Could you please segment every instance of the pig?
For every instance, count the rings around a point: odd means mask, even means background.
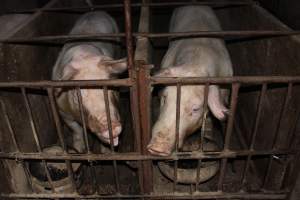
[[[160,71],[154,75],[157,77],[229,77],[233,75],[232,65],[229,54],[222,39],[214,38],[182,38],[171,41],[162,62]],[[162,156],[167,156],[171,154],[175,146],[176,137],[175,132],[176,122],[176,86],[166,86],[162,91],[160,95],[160,110],[158,118],[152,129],[152,136],[147,148],[151,154]],[[181,87],[181,93],[179,131],[179,139],[178,144],[180,149],[182,147],[185,137],[191,134],[201,127],[204,110],[204,95],[205,85],[190,85]],[[219,21],[211,8],[206,6],[184,6],[174,10],[170,23],[169,32],[210,31],[220,31],[221,27]],[[225,120],[228,110],[225,106],[228,97],[228,90],[219,88],[217,85],[210,85],[208,89],[208,105],[209,109],[216,118],[220,120]]]
[[[117,75],[123,72],[127,69],[127,63],[126,59],[115,59],[118,51],[117,47],[114,42],[102,41],[89,42],[73,42],[65,45],[59,55],[52,72],[52,80],[92,80],[116,78]],[[85,88],[80,89],[84,113],[87,124],[87,128],[100,139],[104,143],[110,144],[108,125],[105,109],[104,94],[102,89],[98,88]],[[61,89],[55,91],[57,104],[61,115],[65,123],[73,131],[73,146],[77,151],[82,152],[85,150],[83,135],[83,131],[77,95],[75,90]],[[118,28],[114,19],[109,15],[101,10],[84,14],[77,20],[69,35],[84,34],[111,33],[119,33]],[[111,116],[113,141],[113,145],[117,146],[119,142],[119,135],[122,129],[118,107],[118,93],[112,90],[108,90],[109,108]]]

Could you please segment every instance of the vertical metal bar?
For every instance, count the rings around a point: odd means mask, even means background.
[[[42,153],[42,149],[40,143],[37,133],[36,128],[33,117],[30,105],[27,97],[26,90],[23,86],[21,89],[22,94],[25,104],[25,105],[28,115],[30,123],[30,124],[34,138],[37,148],[39,153]],[[48,181],[53,192],[56,192],[50,173],[48,169],[47,164],[45,160],[42,160],[42,163],[44,167]]]
[[[180,120],[180,111],[181,107],[180,109],[181,104],[180,106],[181,98],[181,86],[179,82],[176,87],[177,92],[175,93],[177,94],[176,99],[176,119],[175,136],[176,136],[175,143],[175,151],[178,152],[179,146],[179,136]]]
[[[262,87],[261,91],[257,108],[256,116],[253,133],[251,139],[250,145],[249,148],[250,150],[254,150],[254,146],[258,130],[259,120],[260,122],[261,112],[263,107],[263,103],[265,98],[265,94],[267,90],[267,84],[264,83],[262,86]],[[245,185],[246,181],[246,176],[248,172],[250,166],[251,160],[252,155],[248,155],[247,158],[246,165],[243,172],[241,180],[241,187],[242,189]]]
[[[225,138],[224,147],[225,150],[229,150],[230,143],[232,132],[235,117],[235,113],[237,104],[238,95],[240,84],[238,83],[233,83],[232,88],[231,101],[230,106],[230,110],[229,117],[227,125]]]
[[[130,88],[130,104],[132,116],[132,122],[134,129],[134,137],[135,135],[134,146],[135,152],[143,153],[142,143],[142,139],[145,140],[141,135],[141,127],[139,107],[139,92],[137,76],[137,72],[135,69],[133,58],[133,51],[132,36],[131,23],[130,0],[124,0],[125,23],[126,42],[126,46],[128,61],[128,72],[130,77],[133,84]],[[143,195],[146,187],[150,191],[152,191],[152,180],[146,181],[145,182],[144,178],[152,178],[152,165],[147,164],[144,162],[138,161],[138,179],[140,186],[140,191]]]
[[[200,151],[204,151],[203,146],[205,135],[205,129],[206,119],[208,112],[208,97],[209,83],[206,83],[204,87],[204,95],[203,112],[202,123],[201,134],[200,147]]]
[[[233,83],[232,86],[231,100],[230,105],[230,109],[229,118],[227,124],[225,138],[224,147],[224,151],[228,151],[229,149],[232,132],[235,116],[236,107],[237,105],[238,95],[240,84],[238,83]],[[218,190],[221,191],[222,191],[224,178],[228,159],[227,158],[223,158],[221,162],[221,167],[220,176],[218,182]]]
[[[58,112],[55,101],[55,98],[53,92],[53,88],[47,88],[47,91],[50,104],[51,112],[55,122],[55,125],[59,139],[61,145],[65,154],[67,151],[66,145],[64,141],[64,139],[61,122],[60,123],[60,118]],[[76,187],[76,182],[75,184],[73,169],[70,161],[69,160],[65,160],[66,165],[68,173],[68,177],[69,176],[72,183],[73,190],[76,192],[77,192]]]
[[[133,52],[133,47],[132,32],[131,15],[131,0],[124,0],[124,6],[125,24],[125,31],[126,43],[126,47],[128,59],[128,65],[129,75],[130,79],[132,77],[132,73],[131,70],[134,69]]]
[[[107,118],[107,123],[109,132],[110,146],[112,153],[114,153],[113,139],[112,126],[110,110],[108,95],[108,90],[107,86],[104,86],[103,89],[105,105],[106,116]],[[117,167],[117,163],[115,159],[113,162],[114,176],[116,189],[118,194],[120,193],[120,188],[118,172]]]
[[[289,83],[288,86],[287,93],[285,97],[283,106],[281,108],[279,116],[279,122],[278,122],[276,127],[275,134],[272,144],[272,149],[274,149],[276,148],[276,144],[279,136],[279,131],[283,120],[283,116],[286,111],[288,107],[289,101],[291,97],[293,84],[291,83]],[[270,155],[269,161],[267,167],[267,171],[265,176],[263,180],[263,184],[262,187],[263,189],[266,185],[270,175],[271,175],[271,172],[273,160],[273,155]]]
[[[9,132],[13,141],[14,147],[15,145],[16,152],[20,153],[20,148],[16,139],[16,135],[14,130],[13,129],[10,118],[9,119],[8,113],[6,109],[6,107],[3,101],[1,99],[0,102],[2,110],[3,115],[5,119],[5,121],[8,127]],[[29,171],[27,166],[22,159],[20,162],[24,171],[26,178],[29,183],[31,191],[33,191],[32,181],[30,175],[29,176]]]
[[[195,191],[198,191],[199,190],[200,180],[200,173],[202,161],[203,160],[199,159],[197,165],[197,171],[196,178],[197,178],[195,187]]]
[[[87,152],[88,154],[92,153],[90,151],[88,137],[87,131],[86,122],[83,106],[82,99],[81,91],[80,87],[76,87],[76,94],[78,99],[80,115],[80,119],[82,123],[84,136],[84,140]]]
[[[175,151],[177,154],[179,147],[179,137],[180,119],[180,112],[181,92],[181,85],[179,82],[176,86],[176,117],[175,121],[176,125],[175,130]],[[173,189],[174,193],[176,191],[177,179],[178,164],[178,160],[175,160],[174,163],[174,176]]]
[[[141,142],[141,153],[144,155],[148,155],[147,146],[151,138],[151,94],[150,73],[150,69],[154,66],[150,65],[143,65],[143,61],[139,61],[137,62],[138,72],[139,97],[139,107],[140,113],[141,131],[142,135]],[[153,174],[152,161],[143,161],[143,169],[142,167],[143,172],[143,176],[141,177],[143,192],[150,194],[153,190]]]

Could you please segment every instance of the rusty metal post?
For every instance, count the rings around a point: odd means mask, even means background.
[[[144,155],[148,155],[147,146],[151,138],[151,93],[150,74],[150,70],[152,67],[152,65],[143,65],[143,61],[137,61],[138,71],[138,78],[139,100],[140,119],[141,125],[141,153]],[[153,176],[152,161],[144,161],[142,162],[143,170],[143,187],[144,193],[149,194],[153,191]]]

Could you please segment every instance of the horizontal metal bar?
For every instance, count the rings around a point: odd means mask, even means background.
[[[128,87],[132,85],[132,84],[131,80],[127,78],[128,79],[113,79],[91,80],[87,80],[59,81],[18,81],[4,82],[0,82],[0,88],[17,87],[37,88],[44,87],[80,87],[84,88],[85,87],[108,86],[112,86],[117,87],[126,86]]]
[[[245,38],[250,37],[265,37],[286,36],[299,35],[300,31],[294,31],[286,30],[288,31],[265,30],[252,30],[248,31],[199,31],[187,32],[165,33],[132,33],[133,37],[160,38],[166,38],[199,37],[205,37],[224,38],[224,39],[228,38],[241,37]],[[43,42],[51,42],[60,43],[71,42],[79,40],[81,41],[90,40],[102,40],[104,39],[115,40],[115,38],[125,37],[125,33],[99,33],[97,34],[89,34],[67,35],[46,36],[28,37],[17,37],[5,39],[0,39],[0,43],[20,43]]]
[[[157,84],[174,85],[180,83],[183,85],[200,84],[207,84],[205,83],[214,84],[229,84],[233,83],[254,84],[273,83],[277,83],[300,82],[300,76],[235,76],[233,77],[186,77],[182,78],[176,77],[168,77],[164,78],[160,77],[151,77],[151,84],[153,85]]]
[[[47,194],[19,194],[15,193],[7,194],[4,193],[0,194],[0,197],[5,198],[62,198],[70,198],[87,199],[91,199],[98,198],[105,199],[120,198],[124,199],[145,198],[152,198],[175,199],[185,199],[189,198],[196,199],[230,199],[234,198],[243,199],[285,199],[287,194],[283,193],[275,193],[277,192],[271,193],[272,192],[266,193],[248,193],[242,192],[234,193],[212,192],[196,192],[191,194],[189,193],[172,193],[141,195],[97,195],[99,194],[91,195],[86,195],[72,194],[74,193],[68,194],[61,194],[57,193]]]
[[[200,84],[207,84],[205,83],[214,84],[228,84],[235,83],[252,84],[275,83],[290,83],[288,82],[299,83],[300,81],[300,76],[235,76],[233,77],[192,77],[176,78],[178,77],[165,78],[151,77],[151,84],[154,85],[158,84],[173,85],[179,83],[183,85]],[[130,79],[126,78],[127,79],[118,79],[96,80],[84,80],[62,81],[18,81],[4,82],[0,82],[0,88],[19,87],[37,88],[46,87],[98,87],[105,86],[122,87],[120,86],[129,87],[133,85]]]
[[[245,1],[235,1],[231,2],[227,1],[211,1],[191,2],[172,2],[142,3],[132,3],[131,6],[132,7],[150,6],[151,7],[163,7],[189,5],[199,5],[220,6],[224,6],[245,5],[252,5],[255,3],[252,1],[247,1],[243,0]],[[113,8],[123,8],[124,4],[109,4],[105,5],[96,5],[90,6],[70,7],[58,7],[43,9],[44,12],[60,12],[77,11],[75,12],[81,11],[85,11],[102,9]],[[5,12],[8,13],[30,13],[35,12],[39,9],[26,9],[22,10],[16,10],[9,12]]]
[[[30,153],[8,152],[0,152],[0,159],[13,159],[17,160],[20,159],[25,160],[29,159],[34,160],[38,160],[42,159],[47,160],[63,160],[92,161],[111,160],[109,161],[118,160],[128,161],[141,160],[175,160],[198,159],[211,159],[230,158],[234,158],[246,156],[258,156],[281,155],[292,155],[297,153],[298,149],[293,150],[287,149],[289,150],[268,150],[262,151],[264,150],[258,151],[250,150],[232,151],[230,150],[214,152],[202,152],[198,151],[188,152],[182,152],[174,153],[170,156],[164,157],[149,155],[143,155],[136,153],[122,153],[100,154],[71,154],[61,153],[63,154],[50,155],[42,152],[40,153]]]

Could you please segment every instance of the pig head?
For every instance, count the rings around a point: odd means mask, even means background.
[[[166,156],[170,154],[175,146],[176,134],[176,110],[177,90],[177,86],[166,86],[160,93],[160,112],[157,120],[152,130],[152,138],[148,146],[149,152],[156,155]],[[205,86],[203,85],[193,85],[191,86],[182,86],[181,90],[180,107],[179,134],[179,139],[178,144],[180,149],[182,147],[185,137],[191,134],[201,127],[204,112]],[[217,85],[210,85],[208,91],[207,103],[209,108],[215,117],[220,120],[224,120],[228,111],[224,104],[225,102],[224,96]],[[205,71],[199,72],[200,69],[193,66],[185,65],[172,67],[161,70],[156,76],[163,77],[192,77],[196,74],[202,73],[202,76],[205,76]]]
[[[96,80],[113,78],[118,74],[124,72],[127,68],[127,63],[126,59],[114,60],[112,58],[96,53],[94,47],[87,45],[76,46],[72,53],[72,58],[64,68],[62,74],[61,80]],[[106,143],[110,143],[108,123],[104,98],[104,90],[100,88],[82,88],[80,91],[82,100],[82,104],[87,126],[91,132],[95,134],[99,139]],[[57,101],[61,111],[66,118],[70,118],[76,122],[81,123],[80,115],[79,98],[80,97],[74,89],[68,89],[66,90],[62,90],[56,91]],[[118,137],[122,130],[122,127],[118,110],[118,95],[116,91],[108,90],[109,109],[111,118],[113,142],[113,145],[118,145]]]

